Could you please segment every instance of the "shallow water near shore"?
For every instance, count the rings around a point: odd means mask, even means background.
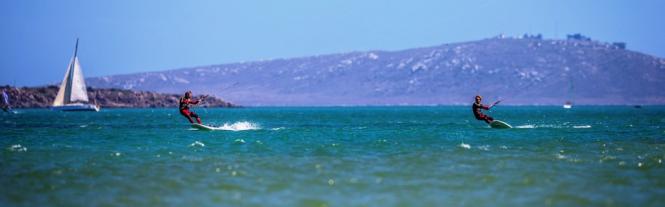
[[[622,106],[577,106],[570,110],[547,106],[533,107],[497,106],[489,115],[513,125],[514,129],[493,129],[473,118],[470,107],[442,106],[436,107],[282,107],[223,109],[194,108],[205,123],[220,127],[219,131],[199,131],[191,128],[175,109],[104,109],[97,113],[72,112],[68,113],[45,110],[19,110],[19,114],[0,114],[0,202],[0,206],[663,206],[665,199],[665,106],[646,106],[640,109]]]

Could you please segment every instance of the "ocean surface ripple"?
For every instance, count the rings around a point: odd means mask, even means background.
[[[67,113],[44,110],[23,110],[18,114],[0,114],[0,206],[663,206],[665,198],[665,106],[646,106],[640,109],[620,106],[582,106],[567,110],[557,107],[530,107],[500,106],[492,109],[491,115],[516,127],[512,129],[492,129],[482,122],[474,120],[468,107],[441,106],[437,107],[274,107],[227,109],[194,109],[206,123],[221,129],[216,131],[195,131],[175,109],[104,109],[97,113]]]

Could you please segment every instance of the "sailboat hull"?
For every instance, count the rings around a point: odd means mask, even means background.
[[[90,104],[69,104],[65,105],[57,106],[52,106],[51,108],[52,110],[63,111],[95,111],[95,112],[99,111],[100,107],[96,105]]]

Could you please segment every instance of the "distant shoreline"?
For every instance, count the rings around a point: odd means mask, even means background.
[[[178,108],[179,94],[160,93],[145,91],[138,91],[122,89],[104,89],[88,87],[88,94],[91,100],[94,99],[103,108],[124,108],[128,109],[155,108]],[[20,87],[0,86],[0,89],[6,89],[10,95],[10,103],[12,108],[21,109],[47,109],[51,106],[57,92],[58,86],[26,87]],[[237,105],[212,96],[207,98],[202,106],[197,106],[197,108],[314,108],[365,107],[440,107],[463,106],[471,106],[471,101],[467,104],[460,103],[446,104],[340,104],[318,105]],[[662,104],[580,104],[573,107],[585,107],[608,106],[624,107],[665,106]],[[547,104],[513,104],[504,102],[498,106],[518,107],[560,107],[563,105]]]

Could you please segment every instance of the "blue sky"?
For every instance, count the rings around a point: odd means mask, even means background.
[[[72,54],[76,37],[80,37],[79,57],[86,77],[181,68],[186,67],[276,58],[283,58],[365,50],[396,50],[487,38],[498,34],[517,35],[525,33],[542,33],[545,38],[564,38],[566,34],[581,33],[597,40],[609,42],[620,41],[627,42],[629,49],[665,58],[665,1],[575,1],[571,0],[543,1],[504,1],[482,0],[459,1],[425,0],[396,1],[392,0],[282,1],[257,1],[253,0],[233,1],[134,1],[130,0],[90,1],[2,0],[0,4],[0,71],[0,84],[37,85],[59,82],[62,78]]]

